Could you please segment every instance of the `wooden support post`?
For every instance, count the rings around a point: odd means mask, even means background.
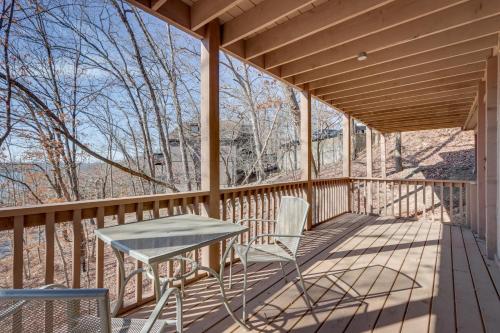
[[[350,116],[342,113],[343,136],[343,152],[342,156],[343,166],[343,177],[351,177],[351,123]]]
[[[206,207],[206,214],[210,217],[219,218],[220,214],[219,169],[219,57],[220,35],[220,27],[218,21],[214,20],[207,24],[206,35],[201,44],[201,110],[200,119],[201,127],[200,131],[201,135],[201,188],[205,191],[210,191],[210,196],[208,204]],[[202,254],[202,264],[218,271],[219,265],[220,245],[216,244],[203,249]]]
[[[351,157],[352,159],[351,150],[352,143],[351,136],[351,120],[350,116],[346,114],[342,114],[343,138],[343,150],[342,154],[343,168],[343,177],[351,177]],[[353,201],[352,196],[353,194],[351,190],[347,190],[347,212],[352,212],[352,203]],[[348,183],[349,189],[352,184]]]
[[[372,166],[373,168],[372,147],[372,129],[367,126],[366,127],[366,133],[365,131],[366,137],[366,177],[368,178],[372,178],[373,176],[373,171]],[[373,209],[372,204],[372,182],[373,181],[369,180],[367,189],[368,193],[367,198],[368,209],[368,213],[371,214]]]
[[[485,234],[485,217],[486,213],[485,196],[486,191],[485,186],[485,168],[486,162],[485,158],[486,150],[486,109],[484,97],[485,97],[485,82],[480,80],[478,88],[478,108],[477,137],[477,163],[476,167],[477,173],[477,210],[476,225],[474,229],[481,238],[484,238]]]
[[[497,205],[496,228],[496,260],[497,264],[500,264],[500,210],[499,212],[500,204],[500,182],[498,181],[498,177],[500,174],[500,163],[498,160],[500,157],[500,131],[498,123],[500,120],[500,32],[498,36],[497,55],[496,53],[497,62],[496,75],[497,93],[496,104],[497,122],[497,174],[496,172],[497,180]]]
[[[380,155],[381,161],[381,178],[387,178],[386,165],[386,139],[385,134],[381,133],[380,134],[380,151],[381,157]]]
[[[497,88],[498,82],[498,56],[496,55],[487,59],[486,80],[486,231],[486,251],[489,258],[494,259],[496,253],[497,237],[497,175],[497,99],[498,90]]]
[[[309,210],[306,226],[306,230],[312,229],[312,204],[313,206],[312,197],[312,170],[311,166],[312,158],[312,136],[311,113],[311,95],[306,85],[305,90],[301,92],[300,107],[300,136],[301,160],[302,178],[307,181],[306,192],[306,198],[311,208]]]

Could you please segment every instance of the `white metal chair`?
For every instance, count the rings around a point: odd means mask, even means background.
[[[80,333],[87,332],[118,333],[142,333],[165,332],[167,325],[176,325],[176,332],[182,332],[182,299],[178,288],[167,288],[148,319],[111,318],[108,289],[68,289],[60,285],[51,285],[36,289],[20,289],[0,290],[0,332],[65,332]],[[170,295],[176,296],[176,320],[158,320],[160,315]]]
[[[278,262],[280,266],[285,279],[286,275],[283,269],[282,263],[293,262],[296,268],[307,306],[311,309],[311,304],[298,263],[296,259],[300,241],[306,223],[309,205],[306,201],[300,198],[286,196],[281,198],[281,202],[278,215],[277,220],[245,219],[237,222],[241,224],[245,222],[251,223],[260,222],[275,223],[275,233],[260,234],[249,240],[247,244],[235,244],[234,248],[243,265],[244,270],[243,291],[243,314],[242,321],[246,322],[246,300],[247,278],[247,269],[248,263],[265,262]],[[270,237],[274,242],[267,244],[256,244],[257,239]],[[231,289],[232,281],[232,262],[230,262],[230,273],[229,286]]]

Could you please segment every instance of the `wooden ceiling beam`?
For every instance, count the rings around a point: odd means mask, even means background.
[[[242,39],[270,25],[276,21],[286,16],[311,4],[314,0],[282,0],[278,1],[274,0],[266,0],[224,24],[222,28],[222,46],[226,46]]]
[[[476,72],[467,73],[434,79],[423,82],[417,82],[410,84],[399,85],[398,82],[391,82],[390,84],[384,83],[385,87],[380,86],[376,87],[376,90],[368,91],[357,90],[355,91],[347,91],[341,94],[331,94],[323,96],[323,99],[327,101],[334,101],[334,104],[343,102],[347,100],[363,99],[380,96],[385,96],[399,93],[419,90],[427,88],[443,86],[449,84],[483,79],[484,75],[484,71],[478,71]]]
[[[449,78],[472,73],[484,72],[485,61],[475,63],[423,74],[405,78],[391,80],[362,87],[355,87],[339,91],[326,92],[318,95],[319,96],[327,96],[331,99],[348,97],[365,94],[367,93],[380,91],[382,93],[393,88],[398,88],[403,89],[407,86],[411,87],[413,85],[421,83],[431,82],[436,80]]]
[[[363,109],[357,109],[349,110],[343,109],[342,111],[351,115],[370,114],[374,112],[382,112],[404,108],[404,109],[422,107],[429,107],[456,102],[469,101],[474,99],[474,93],[470,93],[468,94],[464,94],[451,96],[446,98],[442,98],[429,101],[416,101],[411,103],[396,105],[377,107],[379,108]]]
[[[394,107],[403,106],[409,106],[416,105],[419,103],[431,103],[435,102],[448,100],[459,99],[466,97],[473,96],[476,94],[476,88],[468,88],[459,90],[451,91],[447,91],[432,95],[426,96],[421,96],[413,97],[387,102],[378,103],[373,105],[364,105],[349,107],[345,107],[341,108],[343,112],[365,111],[374,110],[381,110]]]
[[[320,5],[306,12],[272,28],[246,40],[246,58],[251,59],[278,48],[286,45],[343,22],[370,11],[394,0],[353,0],[349,1],[341,0],[331,0]],[[278,3],[282,1],[269,0]]]
[[[266,68],[271,68],[285,64],[345,43],[354,40],[367,36],[416,19],[423,15],[428,15],[464,1],[448,0],[422,0],[418,1],[410,0],[398,0],[337,25],[319,32],[273,51],[266,53],[265,58]]]
[[[381,95],[368,98],[354,99],[347,99],[339,103],[335,103],[334,107],[341,109],[352,107],[365,106],[376,106],[385,103],[397,103],[405,100],[409,98],[430,98],[438,94],[447,94],[462,89],[476,89],[478,80],[474,79],[472,80],[455,83],[450,83],[417,90],[405,91],[388,95]]]
[[[388,119],[372,121],[362,121],[370,127],[385,127],[402,125],[415,124],[431,124],[439,122],[446,122],[463,124],[463,122],[466,118],[467,114],[467,109],[457,109],[450,112],[457,114],[455,116],[451,116],[447,113],[440,115],[425,115],[421,117],[411,118],[406,117],[397,119]]]
[[[434,112],[445,111],[449,111],[450,109],[461,108],[469,107],[473,103],[473,98],[468,98],[462,100],[442,102],[443,103],[434,103],[434,105],[418,105],[410,107],[404,107],[395,109],[391,109],[375,111],[360,113],[350,113],[348,114],[356,118],[371,119],[369,118],[391,117],[406,114],[422,113],[426,111]]]
[[[201,28],[211,21],[218,17],[224,13],[238,4],[242,0],[200,0],[191,5],[191,30],[195,31]]]
[[[431,124],[421,125],[407,125],[409,126],[404,125],[391,127],[386,127],[384,128],[380,127],[376,129],[382,133],[387,134],[397,132],[406,132],[419,131],[436,129],[451,128],[461,127],[461,124],[457,121],[455,122],[443,122]]]
[[[340,45],[325,50],[295,61],[281,65],[282,77],[288,77],[312,70],[345,60],[352,58],[353,60],[360,51],[366,51],[369,57],[371,53],[400,44],[406,43],[413,40],[465,25],[500,14],[500,1],[475,0],[470,1],[447,9],[364,37],[350,41],[346,41]],[[499,22],[498,17],[491,25],[491,29],[485,34],[490,34],[498,31]],[[269,60],[269,54],[265,55],[265,68],[270,68],[275,67]],[[452,43],[444,41],[441,46],[445,46]],[[467,32],[461,40],[467,40]]]
[[[465,107],[460,107],[458,108],[452,108],[434,111],[430,110],[426,111],[423,111],[417,115],[411,114],[392,115],[390,116],[386,115],[382,116],[365,117],[355,118],[358,119],[362,119],[363,121],[373,125],[388,124],[400,122],[408,120],[416,120],[439,119],[448,118],[448,120],[456,120],[452,118],[462,118],[467,116],[468,109]]]
[[[450,76],[454,73],[460,73],[467,70],[474,71],[484,69],[485,60],[493,53],[491,49],[480,51],[451,58],[407,68],[397,70],[354,80],[331,85],[314,90],[314,94],[318,96],[322,96],[329,93],[345,91],[351,89],[365,87],[368,89],[373,86],[397,80],[406,81],[412,83],[446,76]]]
[[[447,58],[447,50],[452,49],[459,53],[467,53],[467,50],[481,49],[486,45],[491,44],[491,40],[497,35],[497,30],[500,30],[499,17],[482,20],[471,24],[410,41],[406,43],[400,44],[372,52],[368,54],[368,58],[364,61],[359,61],[355,58],[351,58],[296,75],[290,77],[294,84],[302,84],[326,78],[332,76],[346,74],[350,72],[363,69],[369,70],[372,66],[381,65],[380,69],[384,71],[384,66],[389,66],[393,61],[396,65],[404,66],[406,62],[411,63],[411,61],[420,62],[425,62],[434,59]],[[403,58],[412,56],[418,56],[407,60]],[[464,49],[460,50],[461,45]]]
[[[408,73],[421,71],[420,73],[431,71],[437,68],[451,67],[462,64],[475,62],[483,54],[491,53],[491,49],[496,46],[497,35],[491,35],[486,37],[438,49],[380,64],[341,74],[334,75],[330,77],[311,82],[309,84],[310,89],[316,89],[333,85],[345,82],[350,82],[361,79],[372,78],[397,72],[402,74],[405,70]]]

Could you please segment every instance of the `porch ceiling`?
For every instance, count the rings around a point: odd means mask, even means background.
[[[131,3],[199,38],[204,37],[204,24],[218,17],[221,24],[222,49],[273,76],[305,90],[309,90],[313,95],[381,132],[405,131],[449,127],[464,127],[477,94],[478,82],[484,77],[485,61],[498,47],[500,24],[500,1],[484,0],[312,0],[127,0]],[[367,52],[368,58],[362,62],[357,59],[359,52]]]

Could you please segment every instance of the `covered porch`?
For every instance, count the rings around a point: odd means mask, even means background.
[[[12,235],[11,271],[5,283],[12,288],[31,288],[64,280],[55,259],[59,250],[54,226],[59,223],[69,224],[72,248],[65,263],[71,274],[65,278],[72,288],[105,287],[116,297],[116,263],[102,242],[89,236],[96,228],[186,213],[200,214],[230,222],[245,218],[274,219],[278,214],[281,197],[287,195],[304,198],[310,206],[299,262],[314,303],[313,311],[308,311],[296,285],[294,269],[285,266],[288,281],[283,279],[276,264],[253,264],[250,269],[249,324],[255,331],[352,332],[372,331],[495,332],[500,326],[500,269],[495,260],[500,252],[498,229],[498,164],[499,60],[500,1],[412,1],[406,0],[340,1],[130,0],[129,2],[201,40],[201,86],[200,129],[201,191],[82,201],[0,209],[0,230]],[[226,188],[220,187],[219,56],[221,50],[300,90],[300,180]],[[387,177],[385,139],[387,133],[456,127],[476,131],[476,180],[394,179]],[[342,178],[313,178],[311,102],[314,97],[342,112]],[[219,302],[218,291],[209,276],[196,273],[186,281],[185,328],[191,332],[217,332],[238,330]],[[148,317],[154,303],[152,283],[140,273],[127,286],[125,303],[118,314],[127,318]],[[351,175],[353,119],[366,125],[366,178]],[[29,235],[36,229],[45,245],[42,253],[43,271],[28,280],[24,274],[29,267]],[[185,255],[216,270],[227,243],[222,242]],[[373,132],[380,133],[382,177],[373,178]],[[232,307],[238,314],[240,282],[229,293]],[[161,268],[164,275],[172,277],[178,267],[172,261]],[[141,264],[129,259],[127,269],[141,268]],[[241,266],[235,265],[236,282],[241,281]],[[245,238],[268,227],[263,225],[249,231]],[[92,260],[82,262],[82,254],[92,252]],[[166,309],[162,315],[169,317],[171,309]]]

